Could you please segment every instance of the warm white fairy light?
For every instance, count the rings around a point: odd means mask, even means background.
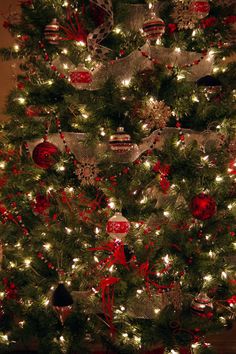
[[[63,64],[63,68],[67,70],[68,69],[68,65],[69,64],[65,63]]]
[[[179,354],[179,352],[173,349],[169,352],[172,354]]]
[[[207,282],[209,282],[213,279],[211,275],[209,274],[206,275],[206,277],[205,275],[203,279]]]
[[[24,105],[26,101],[27,100],[23,97],[18,97],[17,99],[19,103],[19,104]]]
[[[15,52],[17,52],[21,49],[20,48],[18,44],[14,44],[13,48]]]
[[[226,278],[227,280],[227,276],[228,277],[226,272],[224,271],[222,271],[221,275],[221,279],[225,280]]]
[[[165,217],[169,217],[170,216],[170,212],[168,211],[164,211],[163,214]]]
[[[144,204],[147,203],[148,199],[145,195],[140,201],[140,204]]]
[[[97,263],[99,263],[99,258],[98,260],[97,256],[94,256],[94,261]]]
[[[48,251],[51,249],[52,245],[49,243],[47,243],[42,246]]]
[[[177,80],[179,81],[185,79],[185,75],[182,73],[181,73],[177,75]]]
[[[123,86],[128,87],[129,86],[131,82],[131,78],[128,78],[123,80],[122,79],[121,83]]]
[[[63,336],[60,336],[59,340],[62,342],[65,342],[65,340]]]
[[[44,299],[42,302],[42,304],[46,307],[49,305],[50,301],[49,299]]]
[[[11,261],[9,263],[9,268],[15,268],[16,267],[16,263],[15,263]]]
[[[219,71],[219,67],[214,67],[213,70],[214,74],[215,73]]]
[[[65,227],[65,230],[67,234],[71,234],[73,230],[67,227]]]
[[[180,53],[181,52],[181,48],[177,47],[173,50],[177,53]]]
[[[159,314],[161,310],[159,308],[155,308],[154,311],[155,314]]]
[[[4,169],[6,165],[5,161],[1,161],[0,164],[0,168],[3,169]]]
[[[25,324],[25,321],[21,321],[18,323],[21,328],[23,328]]]
[[[62,50],[62,54],[68,54],[68,50],[69,49],[65,48]]]
[[[1,343],[5,343],[8,342],[8,335],[4,334],[1,333],[0,336],[0,341]]]
[[[47,84],[50,86],[53,84],[54,80],[50,79],[47,81]]]
[[[139,289],[135,292],[139,295],[143,293],[143,290],[141,289]]]
[[[129,337],[128,336],[128,333],[124,333],[121,335],[125,338]]]
[[[77,41],[76,44],[78,47],[85,47],[86,45],[87,44],[83,41]]]
[[[123,311],[125,311],[125,307],[121,305],[120,307],[121,311],[125,312]]]
[[[216,176],[215,180],[217,181],[215,182],[222,182],[223,181],[223,177],[221,176]]]
[[[108,205],[111,209],[115,209],[116,207],[115,202],[112,200],[110,200],[108,204]]]
[[[5,296],[5,292],[0,292],[0,299],[2,300]]]
[[[199,100],[197,96],[196,95],[192,95],[192,101],[195,102],[199,102]]]
[[[113,29],[113,33],[114,32],[117,34],[121,33],[121,28],[117,26]]]
[[[85,61],[90,62],[92,61],[92,59],[91,55],[88,55],[85,59]]]
[[[149,161],[145,161],[144,164],[144,165],[148,170],[151,166],[151,163]]]
[[[109,272],[112,273],[114,270],[114,265],[113,265],[109,268]]]
[[[32,261],[31,258],[26,258],[25,260],[24,258],[24,263],[27,269],[28,268],[29,268]]]

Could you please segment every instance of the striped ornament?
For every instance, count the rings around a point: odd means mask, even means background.
[[[126,133],[125,132],[123,127],[119,127],[117,130],[117,133],[111,136],[109,140],[109,144],[111,148],[111,150],[116,152],[119,153],[124,153],[132,149],[133,145],[131,141],[130,135]]]
[[[160,18],[155,17],[153,18],[148,20],[144,22],[143,26],[143,30],[145,35],[148,40],[156,40],[160,38],[161,38],[165,31],[165,25],[164,21]]]
[[[192,1],[190,5],[190,9],[194,17],[198,19],[202,19],[206,17],[209,13],[210,9],[210,6],[207,0],[202,0],[198,1]]]
[[[56,18],[54,18],[51,23],[45,26],[44,33],[45,39],[49,42],[47,43],[53,44],[55,45],[59,43],[59,24]]]

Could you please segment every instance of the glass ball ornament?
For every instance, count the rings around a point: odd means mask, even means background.
[[[197,1],[192,1],[190,5],[190,9],[192,13],[195,18],[200,20],[201,19],[205,18],[209,14],[210,10],[210,6],[208,1],[206,0],[201,0]]]
[[[58,159],[59,151],[57,147],[53,144],[46,141],[45,141],[35,146],[32,155],[33,160],[35,164],[44,169],[47,169],[51,167],[56,163]]]
[[[93,79],[92,72],[88,69],[83,66],[84,65],[80,65],[74,70],[69,73],[70,82],[75,88],[80,89],[86,89],[88,85],[92,83]]]
[[[133,144],[132,144],[130,135],[125,132],[123,127],[118,127],[116,133],[110,136],[109,143],[111,150],[117,153],[125,153],[129,151],[133,148]]]
[[[207,94],[211,95],[215,95],[220,93],[222,89],[222,86],[220,80],[210,75],[205,75],[207,76],[202,77],[196,81],[197,86],[202,88]]]
[[[61,322],[63,324],[73,311],[72,304],[73,306],[73,299],[71,295],[63,283],[59,283],[52,295],[52,305],[54,310],[56,311]]]
[[[142,28],[145,36],[147,40],[154,41],[160,39],[165,32],[165,25],[164,21],[161,18],[154,16],[152,18],[145,21]]]
[[[190,205],[190,209],[191,213],[196,219],[204,221],[205,220],[209,219],[215,214],[217,209],[215,200],[210,195],[203,193],[201,193],[192,198]]]
[[[59,30],[60,26],[58,21],[55,17],[51,22],[51,23],[45,26],[44,33],[45,39],[46,39],[48,43],[55,45],[59,43]]]
[[[194,312],[195,313],[200,315],[210,313],[212,313],[213,307],[213,303],[206,293],[202,292],[201,292],[194,298],[191,304],[191,308]]]
[[[114,216],[111,217],[108,221],[106,225],[106,231],[112,239],[117,240],[115,239],[123,240],[128,233],[130,228],[130,224],[128,220],[119,212],[116,212]]]

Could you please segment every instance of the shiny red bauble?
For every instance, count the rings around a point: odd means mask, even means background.
[[[57,147],[51,143],[45,141],[45,142],[38,144],[34,149],[32,155],[32,157],[35,163],[40,167],[44,169],[47,169],[51,167],[56,163],[58,159],[59,151]]]
[[[216,212],[216,203],[214,199],[209,195],[202,193],[200,193],[191,200],[190,206],[190,210],[192,214],[195,218],[203,221],[204,220],[210,219]]]

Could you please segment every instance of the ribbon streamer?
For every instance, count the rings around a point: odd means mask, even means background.
[[[110,277],[108,278],[104,278],[100,281],[99,288],[102,292],[102,306],[105,318],[110,328],[111,337],[112,336],[113,336],[115,332],[115,328],[113,324],[113,315],[114,295],[114,285],[118,283],[120,279],[115,277]]]
[[[106,60],[108,55],[111,51],[111,50],[99,44],[102,42],[112,29],[114,23],[113,16],[112,5],[112,1],[110,0],[91,0],[90,3],[95,5],[95,6],[99,7],[106,13],[107,17],[106,21],[100,25],[92,32],[88,35],[87,40],[88,49],[90,50],[93,56],[93,57],[97,58],[101,60]]]

